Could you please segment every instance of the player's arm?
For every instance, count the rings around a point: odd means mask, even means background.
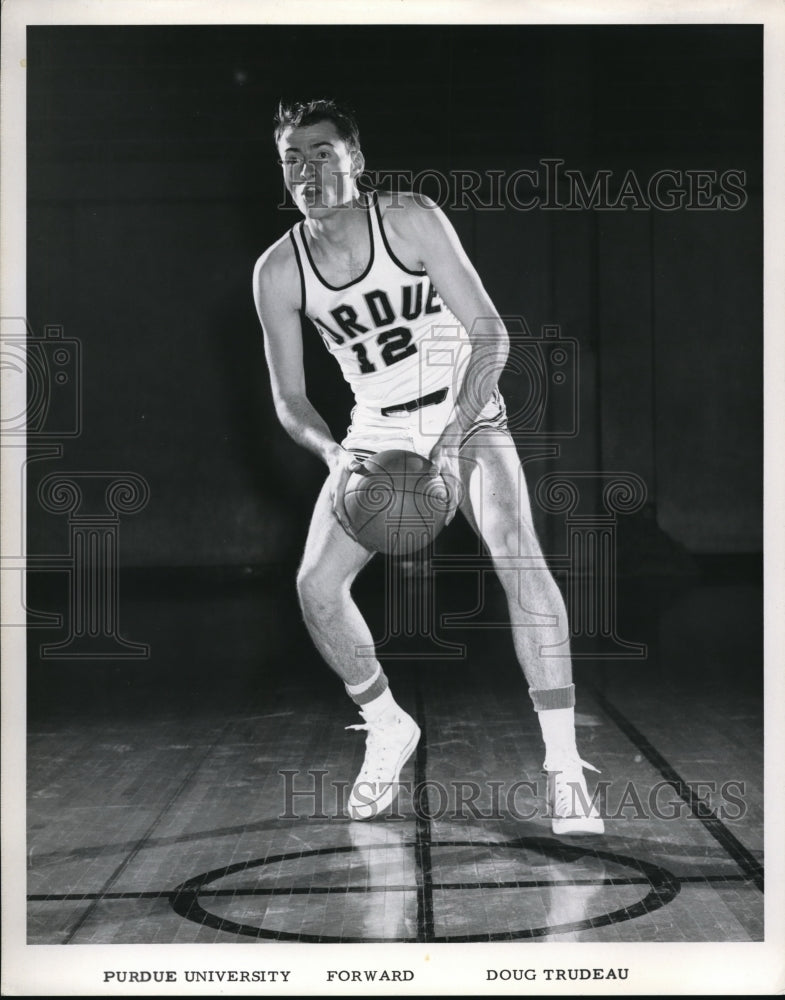
[[[470,359],[467,364],[455,412],[437,447],[459,442],[464,430],[470,426],[491,397],[506,363],[509,350],[508,333],[476,270],[464,250],[453,227],[441,209],[429,199],[420,196],[407,199],[400,212],[388,211],[385,217],[418,255],[439,294],[468,332],[472,347]]]
[[[279,247],[274,247],[258,260],[253,273],[253,295],[264,337],[264,345],[276,413],[282,425],[293,440],[322,459],[330,471],[330,485],[334,512],[345,529],[351,534],[343,500],[344,488],[351,472],[359,463],[335,441],[326,423],[307,398],[303,357],[302,324],[299,310],[300,284],[296,264],[288,259]]]

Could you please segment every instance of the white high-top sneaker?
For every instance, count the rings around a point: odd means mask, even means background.
[[[584,768],[600,774],[599,770],[577,757],[558,762],[546,761],[544,768],[548,777],[548,796],[551,813],[553,833],[557,835],[584,834],[604,834],[604,822],[600,815],[594,802],[590,800],[583,771]]]
[[[396,705],[375,719],[345,728],[367,731],[365,758],[350,794],[347,806],[349,817],[354,820],[366,820],[377,816],[392,804],[398,793],[398,785],[401,769],[414,751],[420,736],[420,730],[414,719]],[[365,715],[361,710],[360,715],[365,719]]]

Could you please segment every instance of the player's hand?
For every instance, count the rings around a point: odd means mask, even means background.
[[[463,487],[461,481],[459,460],[457,447],[448,445],[437,445],[431,453],[430,459],[439,471],[450,494],[450,509],[445,523],[449,524],[455,515],[463,495]]]
[[[333,512],[343,529],[352,539],[357,540],[352,528],[346,511],[344,497],[346,485],[353,472],[360,471],[363,467],[362,462],[354,455],[338,445],[328,461],[329,473],[329,489]]]

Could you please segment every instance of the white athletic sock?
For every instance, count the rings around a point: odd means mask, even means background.
[[[377,697],[361,706],[362,714],[366,721],[373,721],[383,714],[387,711],[398,707],[392,695],[390,688],[386,687],[384,691]]]
[[[345,688],[350,697],[359,705],[361,705],[378,697],[388,685],[388,681],[386,676],[382,670],[381,665],[377,665],[376,669],[370,677],[365,680],[355,685],[344,684]]]
[[[579,759],[576,743],[574,712],[574,708],[561,708],[557,709],[540,710],[537,714],[541,729],[546,751],[545,770],[560,770],[566,765]]]

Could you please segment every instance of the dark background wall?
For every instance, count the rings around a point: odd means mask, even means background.
[[[644,478],[651,502],[645,514],[660,536],[696,553],[754,553],[762,547],[761,502],[762,418],[762,31],[754,26],[539,27],[511,26],[162,27],[35,27],[28,30],[28,319],[35,333],[54,323],[82,344],[83,434],[65,443],[63,459],[31,465],[31,483],[50,471],[130,470],[147,478],[152,495],[147,509],[122,523],[122,565],[253,565],[295,558],[324,469],[290,442],[275,421],[250,283],[255,257],[299,217],[287,207],[269,131],[277,98],[335,95],[355,106],[369,170],[500,171],[538,169],[545,199],[543,158],[558,158],[590,180],[597,170],[610,170],[613,189],[630,169],[644,183],[658,170],[744,171],[744,204],[735,210],[663,209],[629,202],[621,209],[466,210],[444,204],[502,315],[523,317],[531,334],[552,323],[578,343],[579,433],[562,441],[560,457],[535,469],[630,471]],[[308,364],[312,396],[338,434],[345,425],[349,400],[334,364],[315,340],[309,341]],[[62,520],[42,513],[33,499],[30,510],[30,551],[62,549]],[[505,392],[513,406],[526,394],[524,380],[505,378]],[[555,427],[565,417],[555,396],[548,417]]]

